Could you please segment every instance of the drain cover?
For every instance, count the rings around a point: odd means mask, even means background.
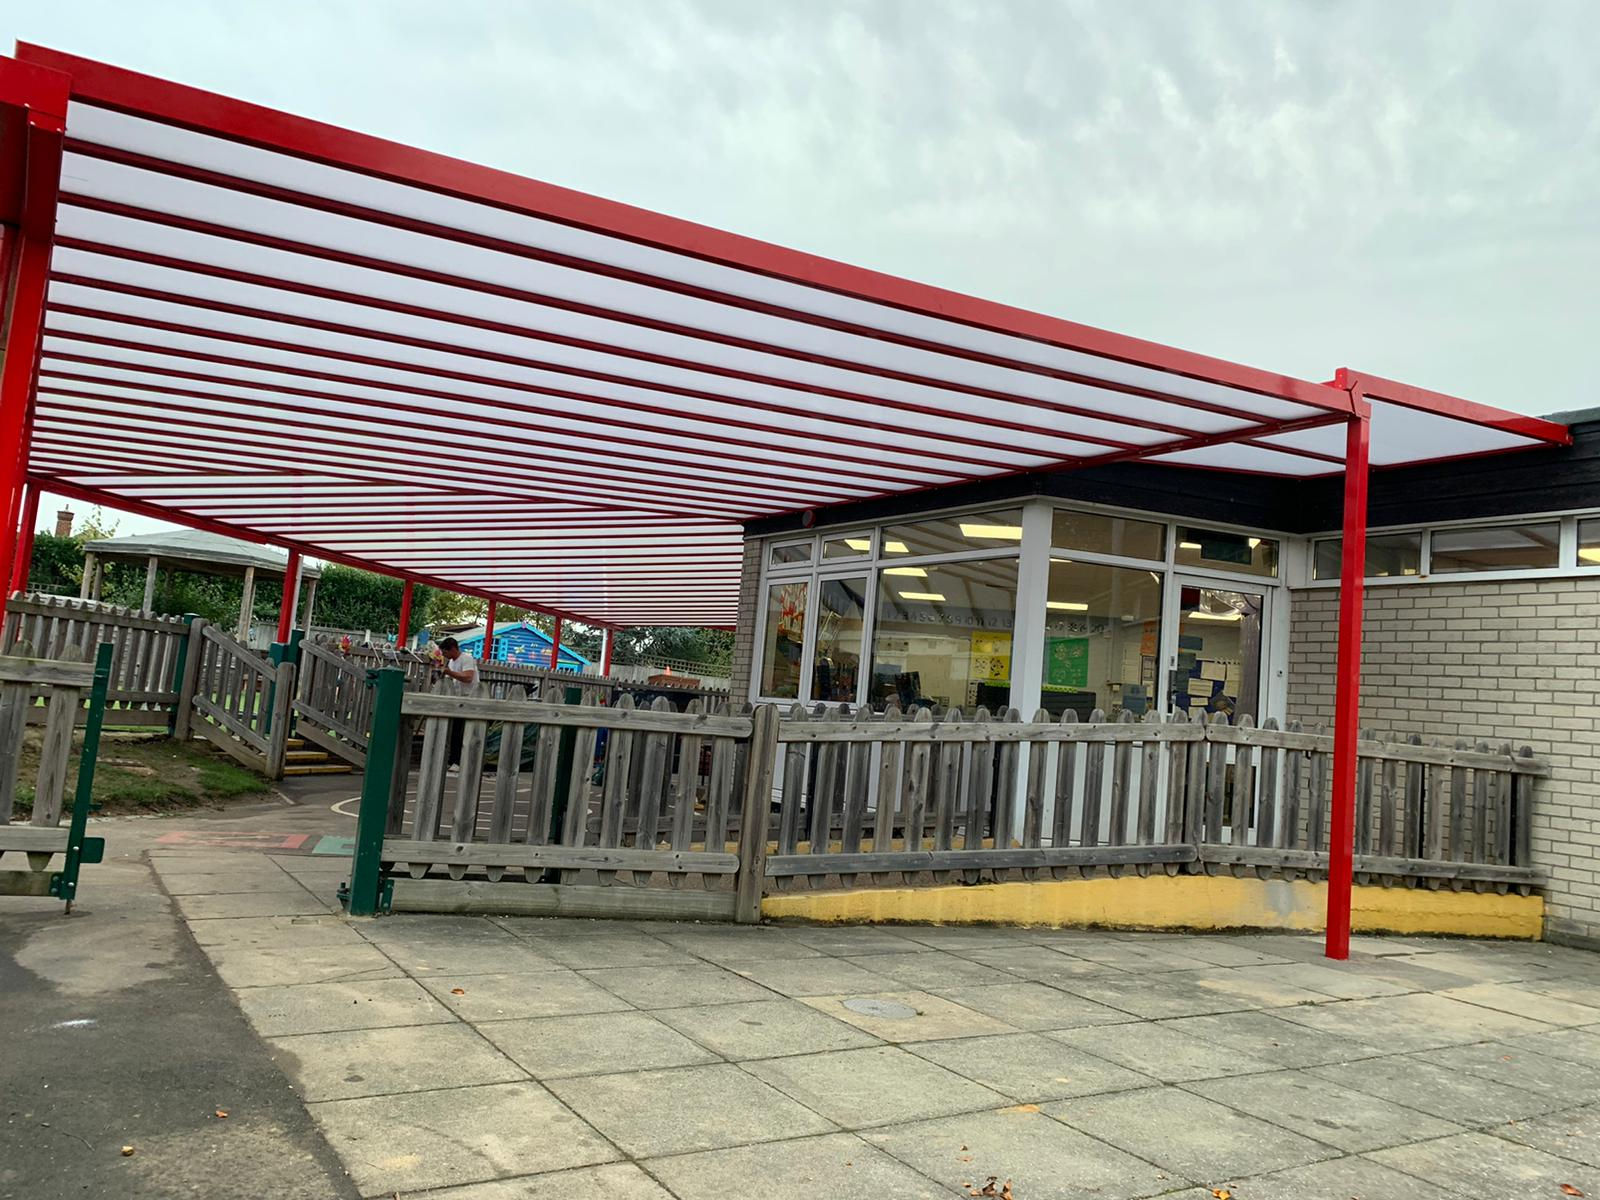
[[[898,1002],[871,998],[853,998],[843,1001],[844,1007],[858,1014],[887,1019],[909,1019],[917,1016],[917,1010],[910,1006]]]

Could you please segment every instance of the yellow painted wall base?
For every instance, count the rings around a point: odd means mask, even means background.
[[[834,923],[884,922],[1210,930],[1241,929],[1316,931],[1325,927],[1326,883],[1219,876],[1154,874],[1141,877],[998,883],[990,885],[784,893],[763,898],[762,917]],[[1543,918],[1543,897],[1399,887],[1358,886],[1353,889],[1352,924],[1356,931],[1448,935],[1539,940]]]

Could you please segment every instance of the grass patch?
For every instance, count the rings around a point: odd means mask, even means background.
[[[204,741],[181,743],[158,734],[106,732],[102,736],[92,795],[102,814],[164,812],[218,806],[227,801],[264,795],[272,788],[269,780],[228,758]],[[31,814],[39,761],[40,733],[30,729],[25,739],[14,821]],[[67,783],[66,806],[69,811],[75,791],[82,734],[75,735],[75,750]]]

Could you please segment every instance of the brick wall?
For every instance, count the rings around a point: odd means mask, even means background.
[[[747,540],[744,545],[737,613],[737,621],[732,656],[730,691],[731,703],[736,706],[750,698],[750,686],[760,609],[760,596],[759,591],[762,543],[758,540]]]
[[[1554,777],[1539,782],[1533,820],[1533,859],[1548,877],[1546,926],[1549,937],[1600,944],[1600,577],[1484,583],[1403,585],[1368,589],[1365,609],[1361,725],[1379,732],[1420,733],[1427,741],[1469,738],[1528,745],[1552,762]],[[1288,709],[1289,719],[1332,724],[1337,624],[1337,591],[1316,588],[1292,593]]]

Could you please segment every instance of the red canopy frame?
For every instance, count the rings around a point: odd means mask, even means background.
[[[1344,474],[1345,489],[1328,953],[1347,954],[1368,468],[1566,443],[1564,427],[1348,370],[1326,384],[1301,380],[876,273],[24,43],[0,67],[0,261],[5,287],[0,433],[13,452],[0,461],[0,563],[14,563],[24,484],[404,578],[402,638],[409,628],[411,582],[477,594],[494,603],[539,609],[563,617],[601,625],[733,623],[745,520],[1016,474],[1133,460],[1299,478]]]

